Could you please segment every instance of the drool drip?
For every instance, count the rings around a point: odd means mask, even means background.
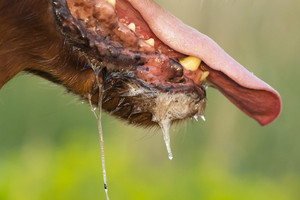
[[[170,125],[170,121],[168,120],[164,120],[158,124],[160,125],[160,126],[162,130],[164,139],[168,154],[169,159],[172,160],[173,158],[173,156],[170,143],[170,137],[169,133]]]
[[[103,133],[101,117],[102,113],[102,85],[99,84],[99,81],[97,81],[99,89],[99,98],[98,107],[99,111],[98,120],[98,128],[100,140],[101,155],[102,167],[103,172],[104,186],[105,191],[107,200],[109,200],[108,193],[107,177],[105,164],[105,160],[104,143]]]
[[[104,188],[106,195],[106,199],[109,200],[108,191],[107,176],[105,162],[104,140],[103,134],[102,121],[102,108],[103,92],[102,85],[99,80],[98,76],[102,69],[103,68],[97,69],[98,68],[93,68],[96,77],[97,85],[99,93],[98,106],[98,110],[99,112],[97,116],[96,109],[97,108],[92,105],[92,99],[91,101],[92,96],[90,93],[88,96],[88,100],[92,111],[98,121],[98,128],[100,143],[101,154],[102,172],[104,183]]]

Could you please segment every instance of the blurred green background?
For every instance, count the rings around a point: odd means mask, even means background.
[[[283,110],[281,116],[272,124],[262,127],[239,110],[217,91],[213,89],[208,90],[208,103],[206,113],[206,122],[187,122],[172,128],[171,139],[173,152],[175,156],[173,161],[168,160],[160,129],[147,130],[129,126],[106,115],[103,120],[107,170],[110,196],[111,200],[195,199],[212,200],[287,200],[300,199],[300,138],[299,107],[300,90],[299,86],[300,64],[299,54],[300,50],[300,0],[261,0],[247,1],[225,0],[160,0],[159,3],[185,22],[211,37],[231,55],[246,67],[279,91],[283,101]],[[64,89],[40,78],[25,74],[21,74],[5,85],[0,92],[0,200],[48,200],[105,199],[102,177],[98,134],[96,121],[87,104],[82,104],[78,98],[70,94],[66,94]]]

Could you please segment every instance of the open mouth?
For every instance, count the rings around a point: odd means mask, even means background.
[[[270,123],[276,119],[281,110],[281,102],[279,94],[265,83],[257,78],[230,57],[216,44],[206,36],[185,25],[150,0],[84,0],[53,0],[53,8],[58,26],[65,38],[66,45],[72,46],[73,50],[85,60],[87,68],[92,68],[98,75],[103,88],[103,108],[111,114],[128,121],[132,124],[148,126],[165,123],[170,124],[176,121],[193,117],[197,118],[204,115],[206,96],[205,87],[209,85],[219,89],[223,94],[243,111],[263,125]],[[98,102],[97,88],[96,86],[91,98],[94,103]]]
[[[82,1],[70,0],[68,1],[59,1],[55,3],[56,14],[59,25],[69,44],[73,46],[85,56],[90,64],[97,70],[101,71],[101,78],[104,91],[103,94],[103,108],[111,114],[127,120],[132,124],[149,126],[167,121],[171,123],[175,121],[195,116],[204,115],[205,99],[205,89],[203,85],[205,81],[205,73],[201,70],[199,62],[193,71],[187,69],[179,63],[188,62],[189,58],[182,54],[175,51],[166,45],[156,37],[142,17],[131,5],[128,1],[118,1],[113,5],[109,2],[105,0],[99,1]]]

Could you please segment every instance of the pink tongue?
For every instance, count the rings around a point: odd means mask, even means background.
[[[240,64],[231,57],[209,37],[186,25],[151,0],[128,0],[136,10],[138,10],[158,38],[172,48],[181,53],[198,57],[202,59],[211,69],[207,69],[210,71],[210,77],[207,79],[212,82],[216,88],[217,88],[231,101],[243,111],[251,117],[258,121],[262,125],[266,125],[274,121],[279,115],[281,111],[281,99],[279,94],[269,85],[252,74]]]

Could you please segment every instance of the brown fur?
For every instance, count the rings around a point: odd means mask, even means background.
[[[0,88],[17,74],[22,71],[27,71],[41,76],[56,83],[64,85],[68,90],[85,97],[90,93],[95,83],[95,76],[93,70],[89,69],[82,71],[83,66],[85,62],[79,59],[78,55],[67,48],[64,44],[64,39],[57,29],[53,17],[51,5],[49,0],[1,0],[0,5]]]

